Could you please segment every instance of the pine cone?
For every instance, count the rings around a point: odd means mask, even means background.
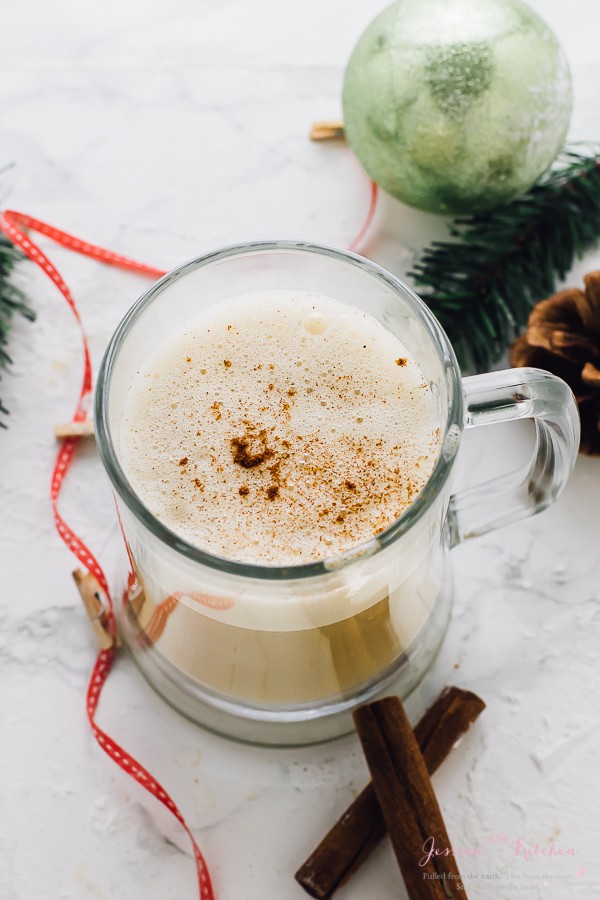
[[[600,454],[600,271],[595,271],[584,277],[585,291],[574,289],[564,290],[537,304],[531,312],[525,334],[516,340],[510,350],[510,361],[513,366],[535,366],[551,371],[566,381],[574,392],[579,408],[582,429],[580,450],[589,454]]]

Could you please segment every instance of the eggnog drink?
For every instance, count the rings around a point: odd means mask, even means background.
[[[407,509],[428,479],[437,458],[439,437],[436,400],[417,363],[399,340],[367,312],[315,292],[267,291],[239,296],[209,308],[163,339],[134,376],[123,406],[118,453],[131,487],[153,515],[174,534],[208,554],[250,565],[279,568],[278,581],[247,578],[234,593],[223,590],[223,578],[206,565],[200,581],[194,568],[172,567],[159,544],[133,552],[142,595],[129,609],[139,639],[159,653],[160,665],[173,666],[219,697],[239,697],[260,705],[305,704],[354,691],[395,668],[422,629],[439,595],[443,567],[438,527],[411,529],[400,554],[391,548],[381,553],[377,569],[360,563],[361,551]],[[285,583],[294,566],[326,560],[329,575]],[[359,560],[347,569],[337,562],[356,550]]]
[[[188,542],[212,554],[249,563],[278,566],[305,563],[334,556],[373,538],[402,514],[430,475],[437,452],[438,430],[435,400],[420,370],[398,339],[367,313],[319,294],[267,292],[235,298],[203,313],[153,351],[131,387],[125,409],[120,449],[123,466],[136,493],[161,522]]]

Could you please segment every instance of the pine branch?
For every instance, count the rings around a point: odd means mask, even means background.
[[[450,229],[453,241],[431,243],[411,273],[417,288],[428,288],[420,294],[445,329],[464,369],[483,371],[497,360],[523,328],[534,304],[555,292],[558,281],[564,279],[574,262],[600,239],[600,153],[586,154],[565,150],[549,173],[528,192],[514,201],[484,214],[456,219]]]
[[[10,365],[11,360],[6,349],[14,315],[18,312],[32,321],[35,317],[33,311],[26,305],[24,295],[20,290],[10,283],[9,279],[15,264],[23,258],[22,254],[13,245],[7,238],[0,234],[0,373]],[[4,417],[8,412],[0,399],[0,428],[5,427]]]

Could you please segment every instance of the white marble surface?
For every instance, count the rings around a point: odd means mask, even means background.
[[[260,237],[303,237],[344,246],[364,217],[369,185],[346,148],[311,144],[306,138],[310,120],[338,115],[342,71],[352,43],[383,3],[378,0],[306,0],[301,4],[242,0],[82,4],[33,1],[3,10],[0,94],[0,163],[14,160],[17,166],[0,180],[2,201],[90,239],[165,267],[220,244]],[[53,531],[47,488],[54,455],[53,422],[70,417],[80,381],[80,340],[64,302],[36,270],[23,267],[21,277],[39,315],[36,325],[15,322],[13,374],[2,379],[2,398],[12,411],[10,432],[0,435],[1,474],[0,701],[0,900],[99,898],[183,900],[197,896],[189,846],[178,825],[111,763],[93,742],[84,714],[84,692],[96,649],[70,578],[72,558]],[[434,779],[455,848],[482,848],[482,856],[462,862],[471,898],[593,898],[600,894],[598,851],[600,617],[599,548],[600,462],[582,458],[559,505],[536,519],[453,551],[458,585],[455,613],[443,652],[410,706],[413,715],[448,681],[474,689],[486,699],[489,710]],[[366,780],[365,765],[354,737],[312,749],[280,751],[247,748],[209,735],[171,710],[149,688],[123,652],[101,702],[100,723],[161,780],[181,806],[209,862],[219,900],[301,900],[292,872]],[[598,0],[535,0],[533,4],[559,33],[572,63],[577,97],[572,132],[575,138],[599,137]],[[54,248],[51,252],[76,292],[97,363],[114,326],[144,286],[143,279],[103,268]],[[91,446],[81,452],[64,494],[63,511],[112,572],[120,549],[111,495]],[[444,232],[442,221],[383,198],[364,252],[402,275],[423,242]],[[405,897],[391,849],[385,843],[338,897],[342,900],[384,900]],[[462,469],[472,481],[526,447],[528,434],[508,430],[467,436]],[[514,855],[516,839],[577,851],[577,856],[527,861]],[[579,263],[568,281],[600,263],[600,252]]]

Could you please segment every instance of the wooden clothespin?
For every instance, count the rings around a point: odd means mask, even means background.
[[[80,569],[75,569],[72,574],[76,585],[84,604],[100,649],[104,650],[117,645],[117,641],[111,632],[108,614],[108,603],[104,593],[96,578],[90,573],[85,573]]]
[[[55,425],[55,435],[57,439],[62,439],[72,437],[95,437],[94,424],[91,418],[81,422],[59,423]]]
[[[310,139],[314,141],[319,141],[337,139],[342,139],[345,137],[344,126],[342,120],[336,120],[332,121],[323,121],[313,123],[310,133]]]

